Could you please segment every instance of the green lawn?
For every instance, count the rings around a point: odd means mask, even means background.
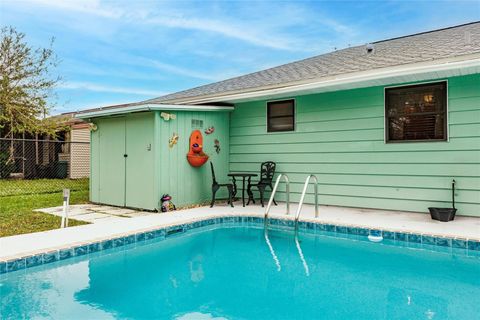
[[[77,179],[73,180],[67,179],[46,179],[24,180],[0,180],[0,197],[5,196],[39,194],[58,192],[61,192],[65,188],[69,189],[72,191],[80,191],[89,189],[89,178],[84,179]]]
[[[42,180],[0,180],[0,237],[55,229],[60,227],[61,218],[48,214],[32,211],[41,208],[57,206],[62,205],[62,188],[71,188],[71,195],[70,204],[79,204],[88,202],[88,179],[74,180],[40,179]],[[81,225],[87,223],[69,219],[69,226]]]

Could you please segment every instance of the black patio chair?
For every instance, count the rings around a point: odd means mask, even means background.
[[[252,187],[257,187],[259,191],[260,195],[260,199],[262,207],[264,207],[264,193],[267,186],[273,191],[273,187],[272,183],[275,172],[276,166],[276,162],[268,161],[261,164],[260,180],[255,183],[249,183],[247,191],[249,197],[247,205],[251,202],[256,203],[253,196]],[[276,201],[273,199],[274,204],[277,205]]]
[[[232,183],[228,183],[220,184],[218,183],[215,176],[214,167],[212,162],[210,162],[211,169],[212,175],[212,199],[210,207],[213,207],[215,200],[215,196],[216,192],[221,188],[219,187],[225,187],[228,189],[229,197],[228,203],[233,207],[233,185]]]

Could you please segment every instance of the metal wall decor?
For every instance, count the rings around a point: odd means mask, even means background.
[[[219,154],[221,150],[220,143],[221,142],[217,139],[215,139],[214,142],[214,147],[217,154]]]
[[[177,144],[179,136],[177,135],[179,134],[173,133],[172,137],[170,138],[169,139],[169,148],[173,148],[175,144]]]
[[[163,112],[159,115],[166,121],[172,120],[176,119],[176,115],[175,114],[165,113],[167,112]]]
[[[204,131],[206,135],[207,134],[208,135],[213,133],[215,130],[216,129],[212,126],[210,127],[209,127]]]

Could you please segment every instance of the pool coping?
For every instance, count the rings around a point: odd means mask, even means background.
[[[206,226],[230,223],[245,223],[264,224],[265,221],[263,215],[247,215],[231,214],[229,215],[215,215],[192,218],[187,221],[178,221],[160,226],[155,226],[93,239],[88,241],[77,242],[9,257],[1,258],[0,263],[0,275],[54,262],[127,245],[153,239],[164,239],[174,233],[183,233],[189,230]],[[337,237],[348,235],[357,237],[363,240],[367,240],[369,235],[376,236],[382,236],[384,240],[397,242],[412,248],[432,250],[436,248],[443,252],[457,249],[466,255],[480,256],[480,240],[461,237],[450,237],[428,233],[419,233],[381,228],[369,227],[351,224],[336,224],[326,223],[311,219],[301,219],[299,223],[299,230],[306,231],[325,232]],[[279,216],[269,218],[269,225],[290,228],[294,228],[294,219],[290,216],[279,217]]]

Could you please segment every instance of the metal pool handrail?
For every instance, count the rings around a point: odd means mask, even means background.
[[[274,197],[275,194],[282,177],[284,178],[286,185],[286,214],[289,215],[290,211],[290,195],[289,180],[287,175],[285,174],[280,174],[277,178],[273,189],[268,203],[266,208],[264,218],[266,227],[268,223],[268,216]]]
[[[307,178],[304,185],[299,204],[297,210],[295,218],[295,231],[299,230],[298,229],[298,222],[304,200],[308,185],[310,183],[310,179],[314,178],[314,188],[315,208],[315,216],[317,219],[318,215],[318,180],[316,176],[312,174],[307,177]]]

